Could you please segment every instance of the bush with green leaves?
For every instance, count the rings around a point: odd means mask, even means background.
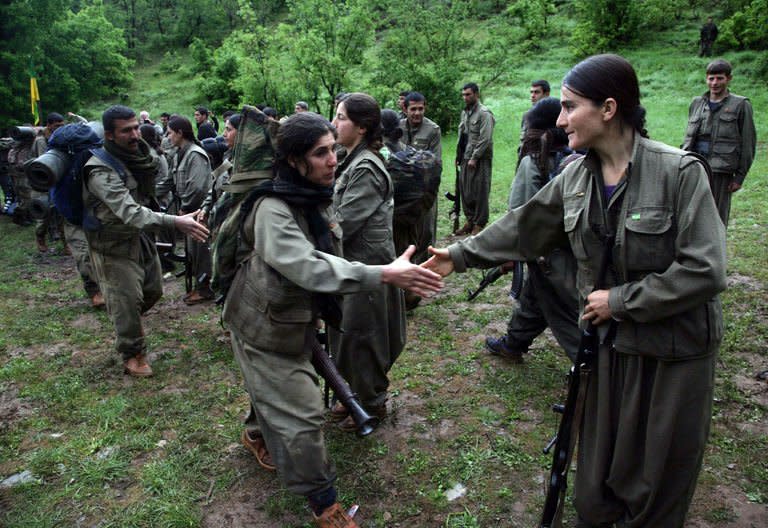
[[[0,115],[0,126],[4,127],[30,121],[30,72],[37,75],[43,113],[75,111],[88,98],[115,98],[127,89],[132,77],[131,72],[132,61],[125,57],[126,44],[121,32],[105,18],[103,6],[99,3],[87,6],[76,12],[69,9],[69,2],[62,0],[43,0],[36,2],[20,2],[4,3],[0,8],[0,33],[5,35],[0,48],[0,62],[4,80],[0,85],[0,97],[4,102]]]
[[[744,49],[765,50],[768,46],[768,0],[752,0],[749,4],[736,11],[720,25],[720,31],[717,44],[731,49]]]

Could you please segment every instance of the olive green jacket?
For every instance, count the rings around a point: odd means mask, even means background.
[[[419,150],[430,150],[441,163],[442,159],[441,132],[440,126],[424,116],[421,125],[417,128],[412,128],[409,124],[407,119],[401,119],[399,126],[403,132],[402,142]]]
[[[468,135],[467,145],[464,154],[464,161],[472,159],[478,160],[483,159],[492,159],[493,155],[493,131],[495,123],[495,119],[492,112],[478,101],[471,109],[462,111],[460,120],[459,131],[459,136],[463,133]]]
[[[91,249],[99,252],[119,254],[123,256],[135,256],[138,246],[138,235],[143,230],[154,230],[162,228],[172,228],[176,225],[174,216],[156,212],[149,208],[150,202],[148,197],[140,196],[137,189],[137,183],[126,167],[126,178],[125,183],[115,170],[94,155],[85,165],[83,171],[84,178],[83,193],[84,205],[89,214],[95,217],[102,225],[98,231],[85,231]]]
[[[183,149],[179,149],[174,156],[169,171],[169,176],[164,182],[160,182],[156,187],[156,195],[162,195],[170,189],[174,194],[181,212],[188,213],[200,208],[212,184],[212,173],[209,159],[203,148],[194,143],[190,143]]]
[[[593,289],[604,246],[600,236],[609,231],[616,234],[612,252],[612,271],[606,279],[612,316],[619,320],[614,345],[619,352],[651,356],[667,360],[677,360],[703,356],[715,352],[722,337],[722,314],[717,294],[725,288],[725,229],[717,213],[704,168],[697,159],[680,150],[637,136],[627,174],[606,204],[598,160],[593,152],[574,162],[523,206],[513,210],[475,236],[451,245],[449,249],[456,271],[463,272],[468,267],[490,267],[511,260],[531,260],[559,246],[569,245],[578,261],[577,284],[581,304]]]
[[[354,159],[348,159],[339,167],[340,172],[335,184],[333,202],[335,220],[343,231],[343,254],[347,260],[373,264],[387,264],[396,258],[392,230],[392,222],[394,207],[394,188],[390,177],[382,160],[367,148],[353,152]]]
[[[701,140],[709,142],[709,153],[703,153],[708,160],[713,171],[723,173],[731,174],[737,183],[743,183],[755,157],[756,137],[752,106],[747,98],[730,93],[722,102],[722,106],[715,113],[711,112],[708,104],[709,91],[702,96],[694,98],[689,108],[689,118],[682,149],[690,151],[701,152],[697,145]]]
[[[253,252],[240,266],[227,296],[222,316],[226,324],[251,346],[270,352],[297,356],[303,354],[306,331],[313,329],[318,313],[312,301],[312,292],[344,294],[380,288],[382,267],[349,262],[341,258],[317,250],[306,220],[300,210],[275,197],[266,197],[257,201],[245,224],[246,233],[253,233]],[[341,229],[331,223],[335,247],[341,243]],[[331,221],[327,210],[325,216]]]
[[[164,227],[173,228],[175,224],[174,216],[156,212],[149,208],[150,202],[148,198],[140,196],[137,189],[138,184],[126,167],[126,181],[124,182],[116,171],[98,158],[92,156],[84,167],[84,185],[83,196],[85,208],[100,221],[105,228],[112,226],[129,226],[136,230],[155,229]]]

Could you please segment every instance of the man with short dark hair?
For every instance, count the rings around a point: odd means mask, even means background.
[[[459,129],[459,144],[462,145],[462,136],[466,137],[466,146],[463,152],[457,154],[456,164],[461,166],[459,177],[461,193],[461,200],[466,218],[466,223],[455,235],[477,234],[486,226],[489,216],[489,206],[488,202],[491,182],[493,149],[493,131],[495,120],[492,112],[479,101],[479,86],[471,81],[463,86],[462,92],[465,108],[461,114]]]
[[[309,110],[308,104],[304,101],[299,101],[295,104],[294,113],[298,113],[305,112]]]
[[[147,361],[145,338],[140,316],[153,306],[162,296],[162,279],[159,259],[154,240],[146,231],[173,227],[203,242],[208,234],[207,228],[194,220],[197,210],[181,216],[169,215],[153,211],[152,206],[157,170],[157,159],[153,149],[141,139],[138,120],[133,110],[120,104],[107,108],[102,117],[105,137],[103,149],[98,149],[83,168],[83,194],[85,209],[88,213],[84,225],[91,256],[91,261],[104,297],[109,315],[117,334],[115,348],[123,357],[125,374],[141,377],[152,376],[152,370]]]
[[[550,84],[545,80],[542,79],[531,82],[530,93],[531,106],[535,106],[538,101],[546,97],[550,97]],[[527,121],[528,111],[523,115],[521,123],[520,144],[521,145],[528,127]],[[518,147],[518,157],[520,153],[520,147]]]
[[[160,121],[162,128],[163,133],[162,131],[161,137],[165,135],[167,131],[168,122],[171,116],[168,112],[164,112],[160,114]]]
[[[717,59],[707,65],[706,78],[708,89],[702,96],[695,97],[690,105],[688,123],[682,148],[699,154],[707,159],[712,170],[710,185],[721,218],[727,228],[730,211],[731,195],[741,188],[754,159],[756,146],[756,133],[753,117],[753,110],[748,98],[730,93],[728,86],[732,78],[732,66],[727,60]]]
[[[532,107],[540,100],[550,95],[550,84],[545,80],[541,79],[532,82],[530,90],[530,96]]]
[[[195,110],[194,115],[194,119],[196,123],[198,132],[197,139],[201,141],[206,138],[215,138],[217,135],[218,123],[215,118],[205,106],[198,106]]]
[[[420,92],[412,91],[406,95],[403,105],[406,117],[400,120],[399,126],[403,132],[402,140],[404,144],[422,150],[429,150],[434,154],[438,162],[442,162],[441,129],[437,124],[425,116],[426,106],[426,99]],[[419,263],[424,262],[429,258],[428,247],[435,244],[436,238],[438,206],[437,199],[418,221],[416,228],[417,239],[414,241],[417,248],[412,258],[412,262]],[[413,309],[420,301],[420,297],[410,292],[406,292],[406,309]]]

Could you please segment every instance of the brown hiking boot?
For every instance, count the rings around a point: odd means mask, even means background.
[[[462,228],[454,232],[453,235],[458,236],[466,235],[470,233],[472,231],[473,227],[472,223],[466,222]]]
[[[316,525],[320,528],[359,528],[359,526],[344,510],[340,504],[337,502],[328,508],[319,516],[312,514]]]
[[[49,250],[46,239],[43,235],[43,237],[37,236],[39,237],[36,237],[37,248],[40,253],[47,253]]]
[[[327,414],[327,418],[329,422],[336,423],[341,422],[349,416],[349,412],[341,401],[337,401],[330,409]]]
[[[124,364],[124,372],[134,377],[149,377],[153,375],[153,371],[142,353],[140,353],[135,356],[128,359]]]
[[[92,307],[97,309],[105,307],[105,300],[103,296],[100,292],[98,292],[91,297]]]
[[[276,467],[270,454],[267,448],[264,440],[260,433],[254,432],[252,435],[248,430],[244,430],[241,436],[241,443],[256,457],[257,461],[261,467],[269,471],[275,471]]]
[[[470,234],[473,236],[477,235],[478,234],[483,230],[484,226],[480,225],[474,225],[471,230]]]
[[[183,297],[183,302],[188,305],[194,305],[202,303],[213,300],[215,295],[211,289],[207,287],[200,287],[200,288],[191,292]]]

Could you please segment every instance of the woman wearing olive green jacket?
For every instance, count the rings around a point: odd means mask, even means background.
[[[243,443],[253,451],[262,466],[276,470],[289,491],[306,496],[319,526],[352,528],[357,526],[336,501],[335,470],[326,450],[322,430],[324,410],[316,373],[310,362],[311,350],[305,342],[314,338],[318,318],[331,319],[338,311],[335,295],[377,290],[383,283],[411,289],[418,294],[432,294],[442,286],[440,276],[407,262],[415,249],[412,245],[401,258],[384,265],[371,266],[349,262],[335,255],[339,249],[341,233],[330,214],[336,158],[333,126],[320,115],[304,112],[289,117],[280,127],[277,140],[277,176],[255,188],[245,200],[243,208],[252,207],[243,225],[244,240],[254,248],[249,257],[240,265],[227,295],[222,316],[231,331],[233,351],[242,371],[258,427],[243,433]]]
[[[682,527],[700,469],[709,430],[716,358],[723,331],[719,294],[725,287],[725,233],[710,191],[704,166],[693,155],[644,138],[644,110],[639,103],[639,88],[635,72],[627,61],[616,55],[593,56],[575,66],[564,78],[558,126],[565,128],[571,149],[589,149],[584,159],[572,163],[524,206],[515,209],[476,236],[433,253],[433,258],[424,265],[444,275],[471,267],[488,267],[510,260],[524,260],[543,253],[560,244],[569,244],[578,262],[577,283],[583,318],[597,325],[602,344],[588,386],[578,448],[574,502],[581,526]],[[604,246],[610,246],[612,260],[603,289],[593,291]]]
[[[338,143],[345,148],[348,154],[338,168],[333,203],[335,217],[342,231],[343,256],[346,260],[376,265],[389,262],[396,256],[392,228],[392,220],[394,208],[393,185],[379,152],[381,145],[381,114],[378,103],[367,94],[354,93],[347,96],[338,106],[334,123],[338,133]],[[387,374],[404,347],[406,338],[404,300],[403,292],[392,285],[381,285],[377,290],[348,295],[343,299],[341,332],[330,333],[334,359],[340,372],[370,414],[383,418],[386,414],[387,391],[389,382]],[[339,401],[333,408],[330,418],[339,421],[342,429],[352,431],[356,429],[354,422]]]

